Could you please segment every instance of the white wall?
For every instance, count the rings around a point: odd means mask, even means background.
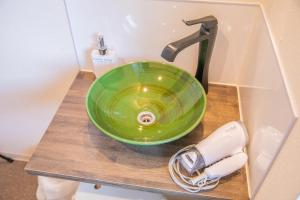
[[[64,6],[63,1],[59,0],[47,0],[41,1],[37,0],[21,1],[1,0],[0,5],[0,66],[1,70],[0,77],[0,152],[13,156],[17,156],[22,159],[28,158],[38,143],[60,103],[78,70],[78,66],[75,55]]]
[[[300,51],[300,29],[299,25],[300,13],[300,2],[297,0],[289,0],[285,1],[275,0],[262,0],[263,7],[272,32],[273,38],[276,45],[282,68],[286,76],[290,91],[297,113],[300,113],[300,57],[299,59]],[[300,162],[299,158],[300,152],[299,143],[300,145],[300,123],[298,119],[295,125],[272,167],[266,179],[256,197],[256,199],[262,200],[267,199],[276,199],[295,200],[300,194],[300,175],[299,177]]]
[[[240,94],[243,119],[249,132],[250,142],[248,146],[250,185],[252,196],[256,193],[267,174],[281,146],[285,140],[294,124],[296,118],[289,99],[283,77],[271,39],[262,12],[258,12],[257,19],[250,38],[246,53],[244,57],[244,61],[240,68],[239,79],[238,83]]]
[[[256,13],[260,11],[257,6],[247,5],[192,1],[186,1],[128,0],[88,0],[84,1],[76,0],[66,0],[76,47],[78,54],[80,64],[82,69],[91,69],[90,50],[96,47],[96,36],[98,32],[104,35],[108,46],[112,47],[125,61],[142,60],[157,60],[167,62],[160,57],[163,48],[169,43],[175,41],[194,32],[199,29],[199,25],[188,27],[182,21],[182,19],[195,19],[209,15],[213,15],[217,17],[219,21],[219,28],[210,67],[209,80],[215,82],[233,83],[237,81],[238,77],[238,70],[241,64],[246,48],[247,42],[253,28]],[[178,55],[175,61],[176,65],[183,68],[192,73],[195,72],[197,61],[197,51],[198,45],[186,49]]]

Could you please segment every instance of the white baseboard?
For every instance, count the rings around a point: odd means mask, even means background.
[[[227,86],[234,87],[238,88],[238,85],[236,84],[230,83],[216,82],[212,82],[210,81],[207,83],[217,85],[222,85]]]

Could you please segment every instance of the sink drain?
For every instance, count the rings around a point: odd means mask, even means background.
[[[140,124],[145,125],[150,125],[154,123],[155,121],[155,117],[153,113],[152,112],[144,111],[146,112],[142,112],[138,114],[137,119]]]

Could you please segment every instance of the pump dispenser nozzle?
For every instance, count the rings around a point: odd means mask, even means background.
[[[99,34],[98,37],[98,50],[100,55],[106,55],[107,47],[105,45],[104,40],[104,36]]]

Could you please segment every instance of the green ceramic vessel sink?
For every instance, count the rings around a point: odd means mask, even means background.
[[[206,106],[206,97],[205,92],[200,83],[190,74],[174,66],[157,62],[137,62],[118,67],[108,72],[99,78],[91,85],[86,98],[86,106],[89,118],[100,131],[117,140],[122,142],[139,145],[155,145],[169,142],[180,138],[192,131],[196,127],[203,117]]]

